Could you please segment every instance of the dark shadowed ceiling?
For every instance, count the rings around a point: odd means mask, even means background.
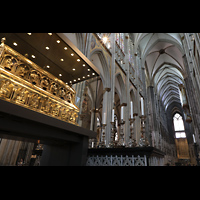
[[[6,37],[6,44],[18,52],[23,55],[28,54],[28,58],[35,63],[45,70],[49,72],[66,83],[70,85],[76,83],[92,78],[98,75],[99,73],[98,69],[72,44],[67,43],[67,42],[62,40],[56,33],[30,33],[32,34],[26,33],[0,33],[0,38]]]

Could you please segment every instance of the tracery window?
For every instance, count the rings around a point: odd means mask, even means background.
[[[129,62],[133,68],[134,63],[133,56],[133,47],[129,38],[128,43],[128,52],[129,58]]]
[[[120,43],[119,40],[120,36],[119,38],[120,33],[115,33],[115,39],[118,44]]]
[[[123,52],[124,52],[124,33],[115,33],[115,39],[117,43]]]
[[[118,45],[123,52],[124,52],[124,40],[125,36],[124,33],[115,33],[115,40]],[[103,42],[110,51],[111,44],[110,39],[110,38],[106,36],[110,34],[106,33],[96,33],[97,35]]]
[[[124,53],[124,33],[120,33],[120,47]]]
[[[178,138],[186,138],[185,130],[183,121],[182,116],[178,113],[176,113],[173,118],[174,127],[175,133],[175,137]]]

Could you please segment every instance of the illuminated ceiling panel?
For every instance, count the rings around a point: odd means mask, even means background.
[[[89,59],[85,56],[72,44],[70,40],[66,38],[63,40],[58,34],[54,33],[0,33],[0,38],[6,37],[6,44],[21,54],[26,56],[29,59],[38,65],[42,68],[60,79],[69,85],[77,83],[94,77],[99,75],[99,71]]]

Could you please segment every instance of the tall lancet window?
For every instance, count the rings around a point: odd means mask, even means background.
[[[124,36],[125,38],[124,33],[115,33],[115,39],[117,43],[123,52],[124,52]]]
[[[176,113],[173,118],[174,127],[175,133],[175,137],[178,138],[186,138],[185,130],[183,121],[182,116],[178,113]]]

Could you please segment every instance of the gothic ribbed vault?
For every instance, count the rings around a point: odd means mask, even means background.
[[[183,76],[184,72],[184,67],[182,57],[182,52],[181,39],[178,33],[148,33],[143,34],[134,34],[135,44],[140,49],[141,53],[141,57],[144,62],[146,69],[146,74],[149,85],[154,86],[156,92],[163,104],[166,111],[168,106],[174,102],[180,103],[179,90],[178,84],[184,84],[184,80]]]

